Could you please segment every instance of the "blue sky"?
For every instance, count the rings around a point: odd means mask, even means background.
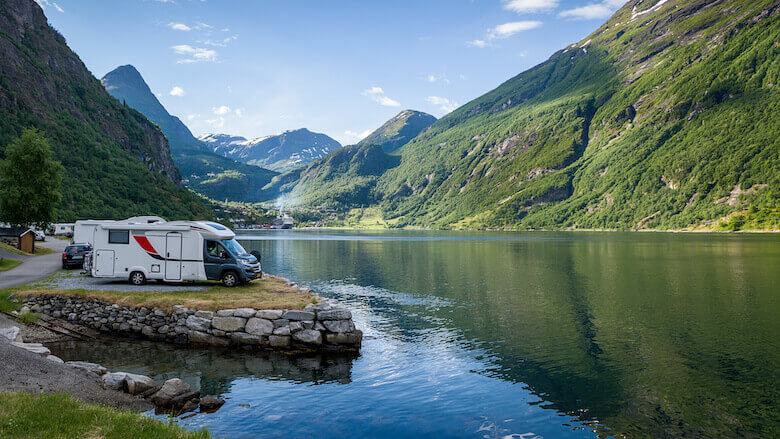
[[[234,134],[251,138],[302,127],[327,134],[346,144],[354,143],[404,108],[416,109],[440,116],[498,86],[502,82],[548,58],[553,52],[582,39],[598,27],[625,0],[425,0],[409,1],[136,0],[39,0],[50,22],[98,78],[123,63],[136,66],[168,111],[180,117],[196,135],[213,132]]]

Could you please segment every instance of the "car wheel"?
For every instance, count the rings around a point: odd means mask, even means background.
[[[134,285],[142,285],[146,283],[146,279],[145,275],[141,272],[139,271],[135,271],[130,274],[130,282]]]
[[[227,271],[222,274],[221,280],[222,284],[226,287],[232,287],[236,286],[239,282],[238,276],[235,272],[231,271]]]

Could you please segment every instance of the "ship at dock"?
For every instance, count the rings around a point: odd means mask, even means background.
[[[285,213],[276,217],[273,221],[271,228],[276,229],[292,229],[294,225],[294,220],[287,214]]]

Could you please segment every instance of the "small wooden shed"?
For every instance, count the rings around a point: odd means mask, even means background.
[[[32,229],[23,227],[0,227],[0,241],[28,253],[34,253],[35,234]]]

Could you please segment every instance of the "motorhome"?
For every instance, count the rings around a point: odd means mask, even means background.
[[[248,253],[236,240],[234,232],[220,224],[204,221],[181,221],[167,222],[163,220],[146,223],[132,219],[121,221],[103,221],[93,225],[92,239],[93,249],[90,271],[92,276],[98,278],[123,278],[138,286],[149,280],[155,280],[173,282],[219,280],[226,286],[231,287],[262,276],[261,266],[257,256]]]
[[[53,232],[52,233],[59,236],[66,236],[72,234],[74,231],[74,223],[56,223],[52,225]]]

